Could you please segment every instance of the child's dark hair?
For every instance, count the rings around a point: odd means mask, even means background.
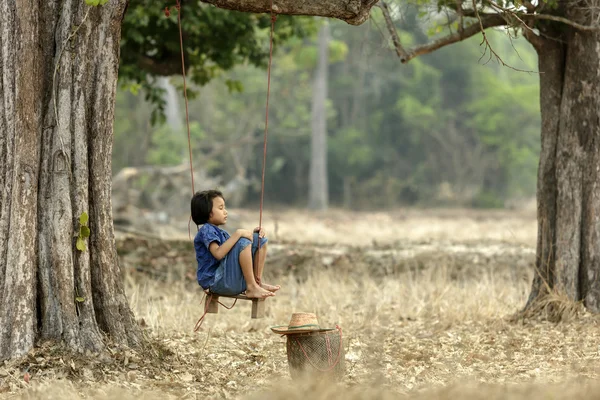
[[[215,190],[204,190],[206,191],[196,192],[191,199],[191,213],[192,219],[196,225],[201,225],[207,223],[208,219],[209,219],[212,208],[213,198],[220,197],[224,199],[222,192]]]

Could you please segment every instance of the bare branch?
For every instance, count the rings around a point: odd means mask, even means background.
[[[577,29],[587,31],[595,31],[600,30],[600,25],[583,25],[573,21],[567,18],[551,15],[546,14],[542,14],[526,13],[528,14],[519,13],[518,11],[502,7],[493,1],[492,0],[488,0],[491,6],[496,9],[512,16],[520,22],[521,22],[523,26],[530,30],[533,29],[523,21],[524,19],[531,20],[549,20],[566,24],[571,26]]]
[[[419,46],[408,51],[404,49],[390,15],[387,3],[381,0],[377,6],[381,9],[396,52],[403,64],[420,55],[427,54],[446,46],[463,40],[482,32],[484,49],[482,59],[489,50],[489,62],[493,57],[502,65],[517,71],[530,73],[535,72],[515,68],[505,63],[492,47],[487,38],[485,30],[490,27],[507,25],[509,20],[513,18],[520,23],[524,30],[524,35],[533,46],[537,48],[541,45],[541,39],[535,33],[531,25],[534,20],[548,20],[563,23],[583,31],[595,31],[600,30],[600,25],[583,25],[563,17],[551,15],[534,13],[537,7],[527,0],[524,4],[529,13],[521,13],[516,10],[509,9],[501,6],[492,0],[487,1],[499,14],[488,14],[480,13],[475,0],[473,0],[473,10],[466,10],[462,8],[462,0],[456,0],[456,11],[459,18],[459,27],[458,32],[450,34],[425,45]],[[465,28],[463,24],[463,17],[473,17],[477,19],[477,23],[472,24]]]
[[[483,39],[482,43],[485,47],[482,59],[489,50],[489,61],[494,58],[502,65],[511,69],[522,72],[535,72],[519,69],[511,66],[504,62],[492,47],[487,38],[485,30],[490,27],[507,25],[506,19],[500,14],[485,14],[482,18],[476,6],[475,0],[473,0],[473,6],[472,15],[477,19],[477,23],[474,23],[465,28],[460,24],[458,32],[450,34],[425,45],[419,46],[407,52],[402,46],[398,35],[390,15],[388,7],[384,1],[380,1],[378,5],[381,8],[397,54],[403,64],[420,55],[427,54],[446,46],[461,41],[481,32]],[[457,2],[457,6],[462,12],[458,14],[461,16],[461,23],[463,14],[471,14],[469,10],[463,10],[460,2]],[[528,27],[523,21],[519,19],[523,24]]]
[[[493,1],[492,0],[488,0],[491,6],[497,10],[503,12],[516,19],[521,23],[523,27],[527,29],[532,30],[532,28],[521,19],[517,13],[509,9],[502,7]]]
[[[488,62],[494,57],[502,65],[516,71],[523,72],[535,72],[533,71],[528,71],[516,68],[509,65],[504,62],[502,58],[498,55],[489,42],[483,25],[481,17],[479,15],[476,3],[476,0],[472,0],[473,8],[475,12],[476,17],[478,20],[481,31],[483,38],[482,44],[485,44],[484,51],[481,58],[485,57],[485,52],[489,49],[489,58]]]
[[[482,17],[478,23],[474,23],[464,28],[462,32],[457,32],[443,37],[421,46],[418,46],[408,51],[405,58],[401,58],[401,62],[405,63],[418,56],[429,53],[451,44],[456,43],[475,35],[480,32],[491,27],[506,25],[506,22],[500,14],[490,15],[491,16]]]
[[[543,44],[542,39],[536,34],[531,26],[520,18],[518,14],[515,11],[502,7],[496,3],[491,0],[488,0],[491,6],[497,10],[503,12],[509,18],[514,18],[519,21],[524,29],[523,34],[528,41],[537,49],[540,49]],[[525,4],[529,11],[530,6],[536,8],[530,2],[529,5]],[[512,38],[511,41],[512,44]]]
[[[482,20],[479,14],[479,12],[477,8],[476,0],[472,0],[473,9],[475,13],[475,17],[477,18],[480,28],[480,30],[482,34],[483,40],[481,44],[485,44],[484,51],[480,59],[484,57],[487,49],[489,48],[490,52],[490,59],[491,61],[492,55],[495,55],[500,62],[504,63],[501,59],[495,52],[489,42],[486,35],[485,29],[483,26]]]
[[[551,15],[545,14],[523,14],[520,18],[526,19],[547,20],[564,23],[565,24],[573,27],[579,30],[588,31],[600,31],[600,25],[583,25],[573,21],[567,18]]]
[[[401,60],[406,59],[408,55],[400,43],[400,39],[389,12],[389,7],[385,1],[381,0],[376,6],[381,9],[389,32],[397,54]]]

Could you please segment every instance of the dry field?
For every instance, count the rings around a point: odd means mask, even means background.
[[[358,214],[336,211],[322,215],[296,211],[265,214],[265,226],[270,235],[268,279],[283,286],[276,298],[268,299],[265,319],[250,320],[250,304],[239,303],[232,309],[208,315],[199,333],[193,333],[193,327],[202,311],[202,295],[193,281],[193,253],[186,232],[168,234],[173,240],[117,236],[131,305],[149,341],[144,349],[136,350],[111,347],[102,355],[70,355],[47,343],[23,360],[0,365],[0,398],[48,399],[125,398],[172,399],[228,398],[255,399],[403,398],[410,399],[547,399],[600,398],[600,385],[597,381],[600,364],[599,319],[582,311],[570,313],[560,322],[513,318],[527,298],[533,268],[536,225],[533,212],[447,210],[411,210],[392,213]],[[284,339],[270,332],[269,326],[287,323],[293,311],[317,312],[322,326],[342,326],[345,352],[346,378],[339,384],[313,378],[293,382],[289,376]],[[253,227],[258,213],[239,210],[230,213],[237,225]],[[28,384],[22,380],[25,368],[32,375]]]

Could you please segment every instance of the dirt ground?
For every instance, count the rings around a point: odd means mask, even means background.
[[[536,226],[534,211],[403,210],[387,213],[350,213],[337,210],[322,214],[292,211],[265,213],[264,225],[270,237],[266,279],[283,286],[276,297],[268,300],[265,319],[250,319],[250,304],[238,303],[230,311],[222,308],[218,314],[209,314],[197,334],[192,329],[203,311],[202,294],[194,280],[194,257],[185,222],[183,227],[140,237],[118,232],[117,241],[130,303],[149,342],[143,349],[119,348],[110,344],[102,355],[70,354],[51,344],[43,344],[25,358],[0,365],[0,398],[47,399],[128,398],[171,399],[229,398],[254,399],[357,398],[468,399],[598,398],[600,357],[598,319],[573,304],[560,322],[514,317],[527,300],[533,269]],[[269,327],[288,323],[292,311],[316,312],[323,327],[341,326],[345,369],[344,379],[336,383],[324,373],[292,381],[286,357],[286,339],[272,333]],[[231,210],[231,228],[257,226],[258,212],[247,210]]]

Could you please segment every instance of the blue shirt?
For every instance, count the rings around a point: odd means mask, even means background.
[[[227,232],[209,223],[205,223],[200,229],[196,235],[194,241],[194,245],[196,253],[196,258],[198,263],[197,274],[197,279],[200,286],[204,289],[208,289],[213,282],[216,270],[220,262],[210,253],[209,246],[212,242],[216,242],[220,247],[230,236]]]

